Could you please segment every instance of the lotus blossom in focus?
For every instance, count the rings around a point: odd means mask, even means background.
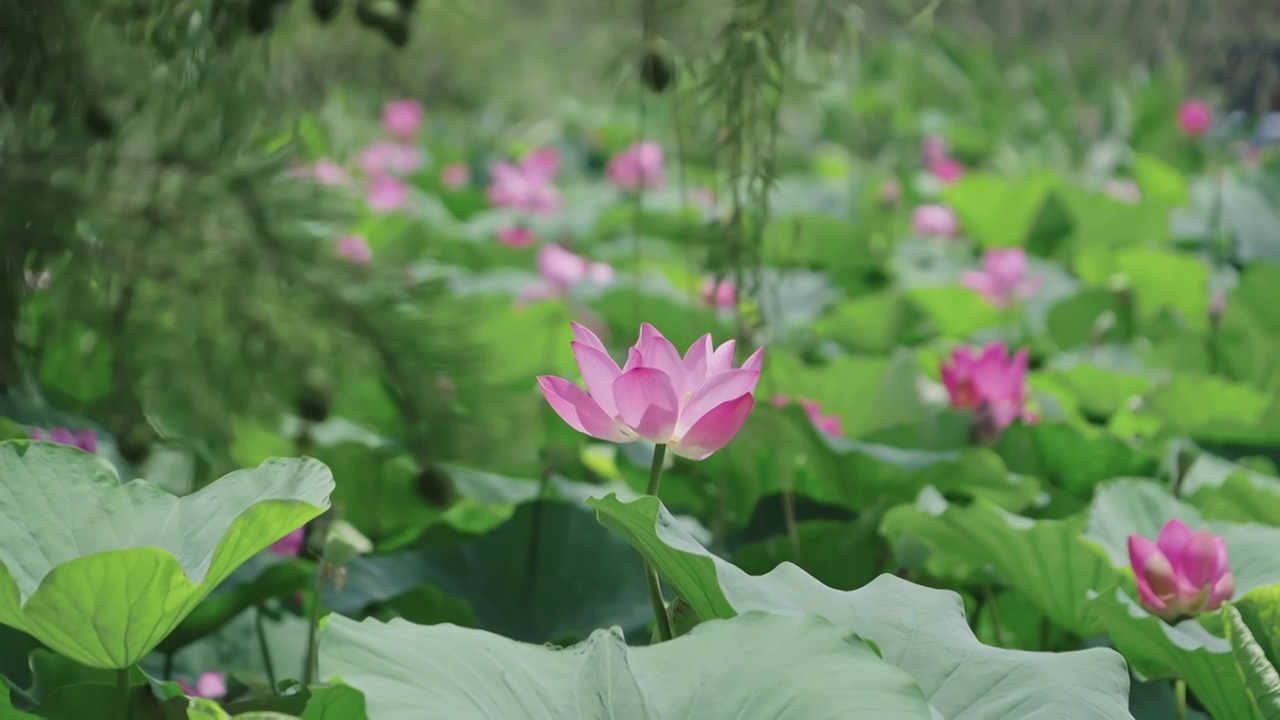
[[[603,286],[612,282],[615,272],[613,267],[605,263],[592,262],[556,244],[548,244],[541,247],[535,261],[542,280],[520,293],[523,301],[531,301],[566,295],[573,287],[588,280]]]
[[[498,241],[505,246],[515,248],[520,248],[532,246],[536,240],[536,236],[531,228],[516,225],[499,229],[497,232]]]
[[[912,226],[915,233],[922,236],[941,237],[952,237],[958,232],[959,224],[954,212],[947,206],[936,204],[928,204],[915,208],[912,217]]]
[[[368,178],[372,179],[387,174],[406,174],[414,172],[422,166],[424,159],[421,150],[413,146],[383,141],[372,144],[361,151],[359,159],[360,168]]]
[[[567,424],[581,432],[606,441],[626,443],[642,440],[665,445],[675,454],[693,460],[703,460],[725,446],[741,429],[754,406],[754,392],[759,378],[764,348],[756,350],[739,369],[733,367],[735,340],[714,348],[710,335],[701,336],[682,357],[673,345],[650,324],[642,324],[637,343],[630,350],[625,365],[620,368],[594,333],[574,322],[572,348],[587,388],[586,392],[567,379],[541,375],[537,383],[550,405]]]
[[[1026,407],[1028,396],[1027,384],[1028,352],[1025,348],[1018,351],[1010,358],[1007,347],[1002,341],[985,345],[978,353],[967,347],[957,348],[941,366],[941,376],[953,407],[977,411],[981,418],[988,424],[991,434],[997,434],[1017,419],[1029,424],[1036,422],[1037,416]]]
[[[406,183],[390,175],[383,174],[371,178],[368,185],[366,196],[366,203],[371,210],[382,213],[394,211],[402,208],[409,200],[409,188]]]
[[[992,249],[985,252],[982,259],[982,270],[964,272],[960,280],[962,285],[979,293],[998,308],[1008,308],[1017,301],[1031,296],[1040,288],[1040,279],[1028,277],[1027,270],[1027,255],[1021,247]]]
[[[1192,99],[1182,103],[1177,112],[1177,122],[1180,130],[1188,136],[1195,137],[1203,135],[1209,131],[1213,124],[1213,113],[1210,107],[1202,101]]]
[[[30,432],[31,440],[46,441],[76,447],[90,454],[96,454],[97,444],[97,437],[92,430],[87,429],[76,432],[64,427],[55,427],[47,434],[39,428],[32,428]]]
[[[699,290],[699,299],[701,303],[707,306],[723,309],[731,309],[737,306],[737,291],[736,284],[727,278],[717,281],[713,278],[705,278]]]
[[[453,163],[444,168],[441,174],[441,182],[442,186],[448,189],[458,189],[470,183],[471,179],[471,172],[469,167],[463,163]]]
[[[372,252],[364,236],[353,235],[340,238],[336,245],[336,253],[340,258],[356,264],[368,264],[372,258]]]
[[[1216,610],[1234,595],[1234,580],[1228,564],[1228,554],[1224,539],[1204,530],[1192,531],[1180,520],[1175,518],[1168,521],[1161,530],[1155,542],[1138,535],[1129,535],[1128,549],[1141,603],[1148,611],[1166,620],[1170,620]]]
[[[661,145],[652,141],[645,141],[634,144],[611,158],[606,168],[606,174],[609,180],[621,190],[634,192],[643,189],[654,189],[662,187],[665,182],[664,157]]]
[[[559,192],[552,182],[559,169],[559,157],[554,148],[544,147],[529,153],[517,164],[499,161],[491,168],[491,180],[486,192],[488,199],[493,205],[537,214],[548,214],[558,209],[561,201]]]
[[[387,103],[384,107],[382,113],[382,123],[384,131],[389,135],[398,139],[407,140],[413,137],[418,131],[424,119],[424,110],[421,104],[417,101],[405,99]]]
[[[184,694],[189,697],[213,699],[221,698],[226,695],[227,691],[226,683],[224,674],[219,672],[204,672],[198,677],[194,687],[183,680],[177,680]]]
[[[269,546],[269,550],[275,554],[284,557],[297,557],[305,545],[305,526],[295,530]]]

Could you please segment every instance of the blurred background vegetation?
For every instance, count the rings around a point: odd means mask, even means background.
[[[657,135],[696,173],[729,186],[734,211],[713,231],[728,237],[730,267],[758,246],[773,180],[788,169],[811,165],[814,148],[837,145],[857,164],[887,174],[930,133],[944,132],[959,160],[998,166],[1114,167],[1105,137],[1138,151],[1161,151],[1177,141],[1171,118],[1180,100],[1194,93],[1252,115],[1280,109],[1280,6],[1268,0],[911,0],[859,3],[842,0],[476,0],[467,3],[409,0],[0,0],[0,389],[3,414],[24,425],[82,418],[101,429],[125,462],[144,463],[157,443],[193,449],[209,478],[233,465],[238,423],[290,413],[316,422],[336,413],[397,437],[427,480],[433,465],[479,452],[504,421],[484,408],[493,380],[469,328],[479,309],[430,279],[408,278],[392,262],[373,269],[336,262],[317,241],[341,234],[358,218],[358,208],[309,183],[291,182],[290,169],[325,149],[350,153],[368,138],[347,117],[369,125],[383,101],[408,96],[426,104],[434,146],[480,169],[495,152],[567,136],[588,159],[626,140],[620,134]],[[328,127],[325,143],[315,140],[317,117]],[[34,291],[47,272],[48,291]]]

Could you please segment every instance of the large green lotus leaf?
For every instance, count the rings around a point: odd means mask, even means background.
[[[1257,472],[1238,464],[1210,455],[1200,455],[1188,468],[1182,480],[1182,492],[1189,502],[1199,508],[1207,519],[1219,519],[1240,522],[1255,522],[1280,527],[1280,478]]]
[[[914,506],[900,506],[887,512],[881,531],[898,546],[911,542],[925,543],[930,553],[928,569],[945,577],[963,576],[991,566],[1000,576],[1062,628],[1083,636],[1096,634],[1101,626],[1089,609],[1088,592],[1092,589],[1114,587],[1121,578],[1104,554],[1081,538],[1086,520],[1081,514],[1061,520],[1030,520],[982,502],[963,507],[948,503],[935,492],[925,491]]]
[[[1037,217],[1056,183],[1052,175],[1043,173],[1028,177],[1011,178],[985,173],[971,173],[945,188],[942,198],[953,207],[966,233],[983,247],[1002,247],[1023,245],[1028,239]]]
[[[1142,406],[1136,414],[1140,418],[1157,419],[1170,432],[1184,433],[1199,441],[1261,445],[1280,444],[1280,400],[1248,385],[1208,375],[1185,373],[1174,376],[1168,384],[1158,388],[1144,398]]]
[[[819,336],[835,340],[854,352],[887,353],[904,344],[903,340],[910,337],[922,319],[920,311],[896,292],[886,291],[841,301],[834,305],[825,316],[816,322],[813,329]]]
[[[1243,598],[1231,603],[1249,627],[1253,635],[1273,665],[1280,667],[1280,585],[1274,585],[1269,587],[1256,589]]]
[[[1242,673],[1251,698],[1265,720],[1275,720],[1280,717],[1280,675],[1270,661],[1239,612],[1229,605],[1224,608],[1226,622],[1224,628],[1231,644],[1233,654]]]
[[[1147,678],[1182,678],[1214,718],[1246,719],[1259,717],[1250,696],[1242,673],[1235,663],[1230,641],[1211,633],[1197,620],[1188,620],[1172,625],[1148,613],[1123,590],[1111,589],[1094,595],[1091,606],[1101,620],[1112,643],[1127,659],[1135,672]]]
[[[1113,566],[1118,569],[1129,569],[1128,539],[1131,534],[1154,539],[1170,519],[1179,518],[1193,529],[1205,529],[1224,538],[1235,583],[1237,597],[1243,597],[1252,590],[1280,583],[1280,554],[1274,551],[1280,544],[1280,528],[1251,523],[1238,523],[1226,521],[1205,521],[1197,509],[1179,501],[1161,483],[1140,479],[1123,479],[1100,487],[1091,506],[1085,533],[1086,538],[1095,542],[1107,553]],[[1100,585],[1094,589],[1106,589]]]
[[[857,591],[845,592],[826,587],[795,566],[785,562],[764,576],[752,576],[711,554],[678,525],[656,498],[644,497],[626,504],[611,496],[587,501],[597,510],[599,520],[629,541],[654,564],[678,595],[703,619],[732,617],[742,612],[759,611],[796,615],[818,615],[875,643],[886,660],[914,676],[934,711],[943,717],[1031,717],[1040,712],[1074,718],[1130,718],[1127,708],[1129,680],[1122,658],[1105,648],[1057,654],[1005,650],[981,644],[966,623],[962,600],[955,593],[918,586],[890,575],[883,575]]]
[[[1029,426],[1019,424],[1008,428],[1002,435],[996,449],[1013,470],[1045,479],[1054,485],[1087,499],[1096,485],[1102,481],[1118,477],[1147,474],[1155,471],[1158,462],[1153,454],[1105,431],[1090,426],[1065,423],[1042,422]]]
[[[112,467],[98,458],[67,446],[44,443],[0,442],[0,580],[0,621],[28,633],[59,653],[93,668],[123,668],[134,664],[161,641],[207,595],[241,563],[325,510],[334,481],[327,467],[313,459],[272,459],[254,469],[235,471],[194,494],[178,498],[142,480],[122,484]]]
[[[932,715],[912,677],[886,662],[850,632],[818,617],[789,617],[754,612],[729,620],[705,623],[684,636],[650,647],[628,648],[619,629],[597,630],[584,643],[564,650],[522,643],[490,633],[447,625],[416,626],[402,620],[358,622],[335,614],[328,618],[320,641],[321,676],[337,679],[365,693],[369,716],[381,720],[520,718],[540,719],[579,718],[584,720],[725,717],[759,720],[862,717],[929,719]]]
[[[482,628],[522,641],[533,642],[579,640],[601,626],[621,625],[627,632],[641,629],[652,617],[652,607],[642,573],[643,565],[630,546],[597,524],[591,512],[579,504],[549,501],[521,505],[510,520],[485,535],[459,543],[455,538],[436,539],[428,535],[419,546],[395,554],[362,557],[349,564],[343,590],[326,595],[325,604],[330,610],[357,616],[423,586],[432,586],[469,604]]]

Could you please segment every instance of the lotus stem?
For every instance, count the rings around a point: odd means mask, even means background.
[[[660,582],[656,569],[652,563],[646,559],[645,564],[646,578],[652,603],[659,634],[660,641],[666,641],[672,639],[673,635],[661,590]],[[659,490],[662,470],[665,458],[666,444],[656,444],[646,493],[657,498]]]

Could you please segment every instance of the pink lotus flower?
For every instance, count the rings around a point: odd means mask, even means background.
[[[699,299],[702,304],[722,309],[731,309],[737,306],[737,292],[736,285],[733,281],[726,278],[717,282],[714,278],[708,278],[703,281],[699,291]]]
[[[1016,301],[1033,295],[1040,287],[1040,279],[1027,277],[1027,258],[1024,249],[1015,247],[992,249],[985,252],[982,261],[982,271],[967,271],[961,275],[961,284],[981,294],[997,307],[1002,308],[1010,307]]]
[[[498,242],[506,247],[519,248],[528,247],[534,244],[536,237],[532,229],[521,226],[514,226],[510,227],[502,228],[497,231]]]
[[[491,180],[486,192],[489,201],[494,205],[533,213],[546,214],[553,212],[559,208],[561,200],[559,192],[552,182],[559,169],[559,157],[554,148],[544,147],[529,153],[517,164],[502,162],[496,163],[491,170]]]
[[[340,238],[336,245],[336,253],[340,258],[356,264],[368,264],[372,258],[372,252],[364,236],[353,235]]]
[[[947,206],[936,204],[928,204],[915,208],[912,217],[912,223],[913,229],[918,235],[938,237],[952,237],[958,232],[959,224],[954,212]]]
[[[1129,556],[1137,584],[1141,604],[1150,612],[1167,620],[1216,610],[1234,595],[1234,580],[1228,564],[1228,553],[1223,539],[1206,531],[1191,531],[1182,521],[1174,518],[1163,527],[1154,543],[1146,538],[1131,534],[1128,539]]]
[[[539,251],[535,262],[543,280],[521,292],[521,300],[528,302],[566,295],[574,286],[589,280],[604,286],[612,282],[615,272],[613,267],[604,263],[594,263],[556,244],[543,245]]]
[[[468,184],[471,179],[471,173],[470,169],[466,164],[460,163],[453,163],[444,168],[441,174],[441,182],[444,187],[448,189],[458,189]]]
[[[540,376],[537,381],[548,402],[563,420],[578,431],[603,440],[626,443],[642,440],[665,445],[675,454],[693,460],[703,460],[726,445],[742,427],[754,406],[754,394],[762,363],[763,348],[757,350],[739,369],[732,368],[735,345],[733,339],[714,349],[710,335],[705,335],[693,343],[682,359],[676,348],[649,323],[642,324],[637,344],[631,348],[626,364],[620,369],[597,337],[583,326],[573,322],[573,349],[588,392],[560,377]]]
[[[382,121],[383,129],[387,134],[402,140],[410,139],[417,133],[424,118],[424,110],[421,104],[416,101],[407,99],[389,102],[385,105],[382,112]]]
[[[423,165],[423,154],[417,147],[391,142],[381,141],[367,147],[361,151],[359,161],[361,169],[368,178],[372,179],[390,173],[403,175],[414,172]]]
[[[408,202],[409,194],[409,188],[407,184],[390,175],[383,174],[372,177],[369,182],[366,195],[366,203],[370,209],[380,213],[391,212],[401,208]]]
[[[949,363],[944,362],[941,367],[941,375],[953,408],[978,410],[991,425],[993,431],[1000,432],[1018,418],[1031,425],[1039,418],[1026,407],[1027,397],[1026,377],[1028,366],[1028,352],[1024,347],[1011,358],[1003,341],[987,344],[978,355],[970,348],[958,348],[952,354]]]
[[[305,526],[299,528],[285,536],[271,545],[268,549],[274,554],[285,557],[296,557],[301,551],[305,544]]]
[[[92,430],[87,429],[76,432],[64,427],[57,427],[52,429],[47,436],[41,429],[33,427],[30,432],[31,439],[39,441],[46,441],[76,447],[90,454],[96,454],[97,444],[96,436]]]
[[[1179,107],[1177,115],[1177,122],[1180,129],[1184,134],[1194,137],[1203,135],[1210,130],[1213,124],[1213,114],[1211,108],[1204,102],[1192,99],[1186,101]]]
[[[634,191],[660,188],[665,182],[663,150],[657,142],[645,141],[633,145],[614,156],[609,162],[606,169],[606,175],[618,188],[627,191]]]
[[[946,185],[957,180],[964,175],[964,166],[958,161],[949,157],[943,157],[928,163],[928,170],[940,181]]]
[[[194,687],[182,680],[177,681],[186,696],[191,697],[213,699],[221,698],[226,695],[227,691],[224,673],[219,672],[204,672],[198,678]]]
[[[811,421],[821,432],[831,437],[843,437],[844,433],[841,419],[838,414],[823,415],[820,405],[817,401],[801,399],[800,403]]]

